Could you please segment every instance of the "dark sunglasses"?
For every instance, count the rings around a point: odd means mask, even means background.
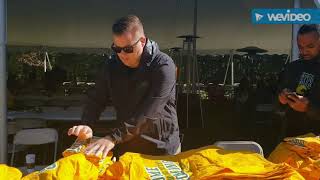
[[[120,52],[122,51],[126,53],[133,53],[134,48],[136,45],[140,40],[140,38],[138,41],[133,44],[129,46],[123,47],[124,48],[116,46],[114,43],[112,44],[111,48],[114,52],[118,53],[122,53]]]

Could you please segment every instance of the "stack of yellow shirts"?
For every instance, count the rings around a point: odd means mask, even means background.
[[[98,162],[96,158],[86,156],[82,153],[87,144],[76,141],[73,145],[64,152],[65,157],[61,159],[52,165],[39,172],[35,172],[23,178],[23,180],[42,180],[65,179],[92,180],[97,179],[102,180],[139,179],[220,179],[238,180],[266,179],[304,180],[304,178],[291,167],[285,164],[274,164],[268,161],[258,154],[249,152],[239,152],[223,150],[214,146],[209,146],[184,152],[174,156],[153,156],[134,153],[125,153],[118,162],[111,161],[111,153],[104,161],[98,156]]]
[[[0,180],[20,180],[22,176],[22,174],[18,169],[11,167],[8,166],[4,164],[0,164]]]
[[[113,155],[112,155],[111,151],[106,158],[102,159],[102,154],[99,155],[99,157],[92,155],[84,155],[84,151],[88,144],[93,142],[99,139],[95,137],[89,140],[82,140],[78,139],[74,142],[70,148],[66,149],[63,153],[64,158],[59,160],[53,164],[40,171],[37,171],[26,176],[21,179],[26,180],[46,180],[67,179],[90,180],[94,180],[98,179],[103,178],[105,171],[113,162],[111,159]]]
[[[94,180],[98,179],[98,169],[94,164],[87,160],[83,154],[79,153],[80,154],[75,154],[59,160],[53,164],[40,171],[37,171],[30,174],[22,178],[22,180],[48,180],[69,179],[79,179],[83,180],[87,179],[90,180]]]
[[[277,146],[275,150],[269,156],[268,160],[275,163],[285,163],[296,169],[302,176],[309,180],[320,180],[320,138],[311,133],[305,135],[297,137],[293,137],[285,138],[283,142]]]
[[[285,164],[274,164],[268,161],[258,154],[249,152],[239,152],[222,150],[214,146],[209,146],[181,153],[175,156],[151,156],[132,153],[127,153],[120,157],[120,160],[112,165],[105,171],[105,179],[198,179],[252,179],[276,179],[299,180],[304,178],[292,168]]]

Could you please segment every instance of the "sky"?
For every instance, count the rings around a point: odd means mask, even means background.
[[[8,0],[7,17],[8,15],[8,45],[40,45],[61,47],[92,48],[101,48],[110,47],[111,43],[111,28],[112,24],[117,18],[129,14],[135,14],[139,16],[143,22],[145,31],[148,37],[158,42],[161,48],[169,48],[177,46],[182,46],[182,40],[175,38],[180,35],[192,34],[193,30],[193,0],[23,0]],[[250,11],[254,8],[293,8],[293,0],[235,0],[231,1],[221,0],[198,0],[198,34],[201,38],[197,42],[198,49],[207,50],[216,50],[235,49],[247,46],[257,46],[272,51],[289,51],[291,40],[291,25],[252,25],[250,17]],[[303,8],[315,8],[312,0],[301,0]]]

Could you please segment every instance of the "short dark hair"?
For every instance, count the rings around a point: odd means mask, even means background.
[[[298,35],[301,35],[313,32],[317,33],[318,37],[320,35],[318,26],[315,24],[305,24],[301,26],[298,32]]]
[[[129,32],[134,29],[139,31],[139,32],[144,34],[143,26],[142,23],[139,18],[135,15],[128,15],[123,17],[122,17],[115,21],[112,27],[112,30],[113,34],[120,35],[126,32]]]

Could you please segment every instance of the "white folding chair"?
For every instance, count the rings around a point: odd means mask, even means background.
[[[214,143],[214,145],[221,148],[226,150],[243,151],[248,151],[257,153],[263,156],[264,156],[262,147],[257,143],[253,141],[218,141]]]
[[[7,131],[8,135],[12,135],[12,136],[16,134],[20,129],[20,127],[18,127],[16,121],[8,121],[7,127]],[[27,146],[23,145],[17,145],[15,148],[15,152],[19,152],[24,151],[27,149]],[[13,151],[13,144],[9,143],[8,144],[8,153],[12,153]]]
[[[15,151],[16,145],[38,145],[50,143],[55,143],[54,157],[53,162],[57,161],[56,160],[57,149],[58,141],[58,134],[57,130],[50,128],[42,128],[40,129],[27,129],[19,131],[14,137],[13,144],[11,160],[11,166],[13,166],[14,158]]]

